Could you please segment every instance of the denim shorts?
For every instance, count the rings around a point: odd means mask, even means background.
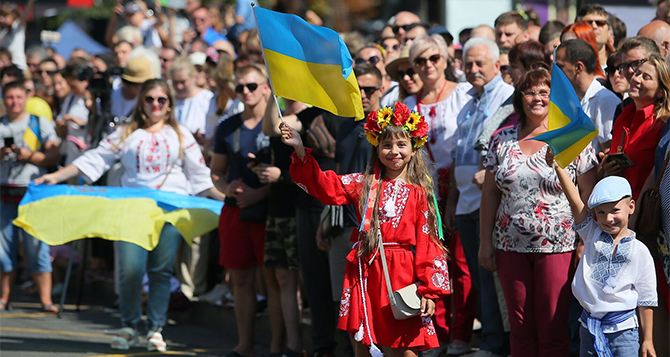
[[[49,251],[49,246],[26,233],[24,230],[12,224],[18,213],[18,203],[2,201],[0,205],[0,271],[8,273],[14,271],[16,266],[20,244],[22,244],[22,249],[28,270],[33,273],[43,273],[52,271],[51,261]]]
[[[614,357],[621,357],[638,356],[640,344],[638,328],[631,328],[611,333],[606,333],[605,335],[610,349]],[[595,338],[584,326],[580,326],[580,357],[591,356],[597,356],[597,355],[594,345]]]

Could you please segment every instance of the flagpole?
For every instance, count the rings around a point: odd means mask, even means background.
[[[268,64],[264,50],[265,48],[263,44],[262,38],[260,35],[260,30],[258,24],[259,24],[258,19],[256,15],[256,9],[257,5],[252,0],[250,3],[256,24],[257,28],[257,34],[261,48],[262,48],[261,52],[266,70],[268,80],[270,83],[271,92],[274,100],[275,105],[276,105],[279,117],[282,123],[284,123],[283,115],[281,109],[274,91],[274,86],[272,82],[272,78],[271,78],[269,69]]]

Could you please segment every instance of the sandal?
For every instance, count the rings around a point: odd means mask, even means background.
[[[0,300],[0,311],[9,310],[10,310],[10,308],[9,301],[4,301]]]
[[[58,307],[54,304],[49,304],[45,305],[42,305],[42,312],[49,313],[57,314],[60,312]]]

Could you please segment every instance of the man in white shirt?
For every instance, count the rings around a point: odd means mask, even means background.
[[[556,62],[565,74],[573,86],[580,101],[583,110],[590,117],[598,131],[598,135],[592,140],[592,145],[596,152],[601,152],[608,148],[612,139],[611,134],[614,113],[617,106],[621,101],[614,93],[602,86],[595,76],[596,62],[596,53],[590,45],[579,39],[564,41],[556,50]]]

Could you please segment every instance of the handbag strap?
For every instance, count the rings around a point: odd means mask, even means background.
[[[377,220],[376,226],[378,241],[378,250],[381,257],[382,268],[384,273],[385,283],[389,300],[392,305],[396,305],[395,297],[391,285],[390,280],[390,276],[388,271],[387,262],[385,256],[384,244],[383,244],[381,232],[379,225]]]
[[[661,171],[659,173],[656,178],[655,187],[657,192],[660,192],[660,185],[667,169],[668,163],[670,160],[670,154],[666,154],[666,156],[664,164]]]

